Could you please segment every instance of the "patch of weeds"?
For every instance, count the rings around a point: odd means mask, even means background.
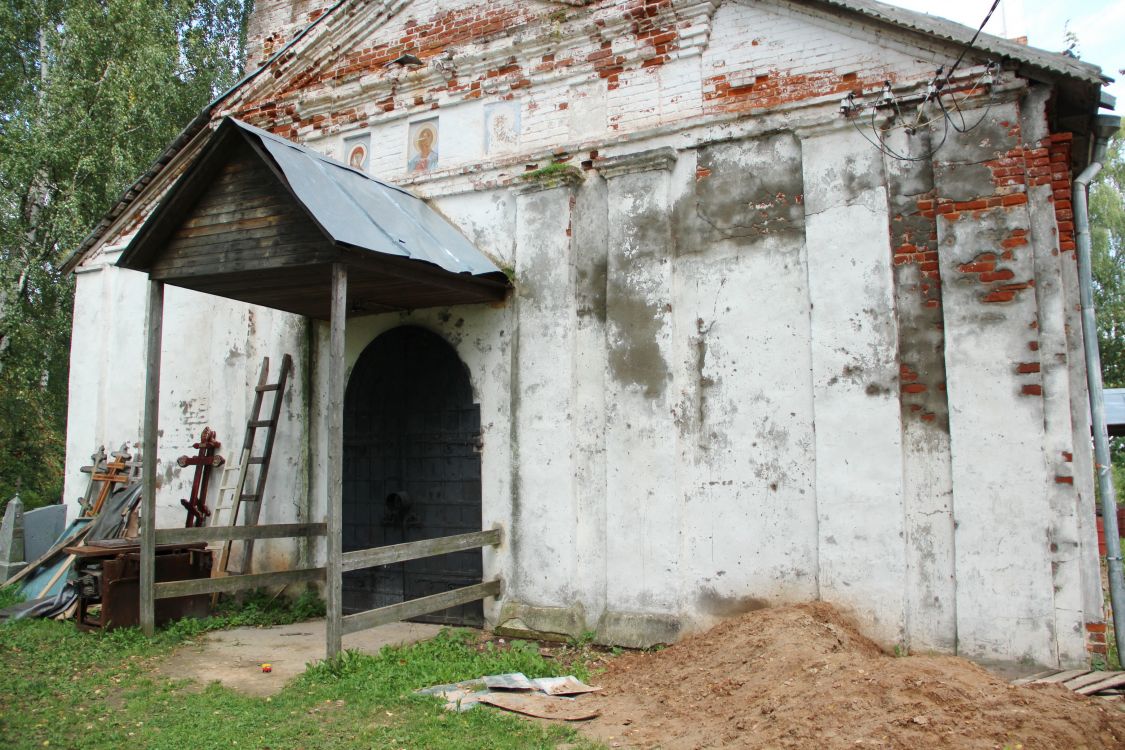
[[[313,590],[307,590],[294,599],[271,595],[263,590],[258,590],[238,599],[233,598],[221,600],[213,616],[203,619],[185,618],[169,624],[164,629],[169,638],[181,640],[198,636],[210,631],[242,627],[266,627],[293,624],[325,615],[325,604]]]
[[[579,637],[568,639],[567,644],[573,648],[584,648],[592,645],[596,636],[596,632],[591,630],[586,630]]]
[[[565,178],[582,179],[582,173],[580,169],[564,162],[553,162],[543,167],[520,175],[521,179],[528,182],[540,182],[547,187],[553,187]]]
[[[909,656],[909,649],[903,644],[896,644],[893,649],[893,653],[895,657],[900,658]]]
[[[1112,620],[1107,619],[1109,625],[1106,630],[1107,634],[1107,648],[1106,669],[1113,671],[1118,671],[1122,669],[1120,653],[1116,639],[1114,629],[1112,626]]]
[[[25,598],[17,585],[0,587],[0,608],[4,608],[25,601]]]
[[[390,697],[433,685],[456,682],[492,674],[520,672],[531,678],[569,674],[561,662],[543,658],[535,644],[515,639],[502,648],[490,641],[477,649],[477,635],[473,631],[445,629],[434,639],[407,647],[385,646],[377,656],[346,650],[333,659],[322,661],[311,666],[299,679],[310,684],[322,684],[345,681],[359,681],[370,686],[377,694]],[[580,664],[574,668],[580,680],[588,676]]]

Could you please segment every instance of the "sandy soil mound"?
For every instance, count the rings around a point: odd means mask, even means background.
[[[887,656],[830,606],[820,603],[751,612],[656,653],[634,653],[615,659],[596,683],[606,687],[602,694],[586,696],[602,710],[601,717],[584,725],[582,730],[612,746],[642,748],[912,748],[1059,748],[1125,748],[1125,713],[1099,699],[1081,697],[1055,686],[1014,687],[964,659],[938,656]]]

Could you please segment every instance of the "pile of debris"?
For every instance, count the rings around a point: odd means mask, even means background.
[[[601,689],[586,685],[573,676],[528,679],[522,672],[487,676],[474,680],[435,686],[416,691],[420,695],[436,696],[445,699],[447,710],[466,711],[483,704],[538,718],[571,721],[579,721],[594,718],[599,714],[597,709],[576,700],[574,696],[596,692]]]
[[[80,516],[66,525],[66,506],[56,505],[25,512],[18,496],[9,501],[0,530],[0,572],[3,576],[3,585],[17,587],[25,602],[2,611],[0,616],[16,619],[29,616],[67,619],[75,616],[78,608],[78,587],[70,575],[78,556],[74,550],[81,545],[96,542],[100,545],[135,545],[138,526],[137,510],[141,495],[141,461],[138,451],[126,444],[109,456],[102,446],[92,455],[92,464],[81,470],[91,475],[87,492],[79,501],[81,508]]]
[[[139,624],[140,573],[139,512],[142,494],[142,462],[136,442],[108,456],[101,446],[82,470],[91,476],[85,495],[79,499],[80,515],[66,526],[66,508],[60,505],[25,513],[18,497],[9,502],[0,534],[0,584],[17,587],[25,602],[0,611],[0,620],[28,617],[76,618],[79,628],[91,629],[129,626]],[[193,447],[197,453],[178,457],[177,466],[195,469],[189,497],[180,501],[186,512],[185,527],[257,525],[292,358],[285,354],[277,383],[268,383],[269,359],[263,358],[259,380],[252,393],[253,400],[240,461],[231,467],[217,451],[222,447],[215,432],[206,426]],[[153,580],[160,583],[245,573],[251,570],[253,539],[217,541],[212,550],[204,541],[155,545]],[[154,606],[156,623],[192,616],[206,616],[210,609],[207,595],[160,597]],[[225,468],[214,508],[207,506],[211,476],[218,468]],[[273,393],[271,408],[265,410],[265,394]]]
[[[650,748],[736,747],[741,748],[981,748],[1125,748],[1125,729],[1120,708],[1108,700],[1084,697],[1055,684],[1015,686],[962,658],[946,656],[895,656],[886,654],[829,604],[815,604],[752,611],[655,653],[633,653],[611,660],[607,673],[598,677],[604,692],[581,697],[581,702],[602,714],[579,728],[613,747]]]

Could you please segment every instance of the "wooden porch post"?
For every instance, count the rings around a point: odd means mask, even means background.
[[[332,274],[331,331],[329,362],[328,438],[327,549],[326,582],[327,593],[326,652],[329,659],[339,653],[342,645],[342,572],[341,565],[342,543],[342,479],[344,372],[344,353],[347,295],[347,270],[344,264],[334,263]]]
[[[150,280],[147,313],[146,369],[142,461],[142,494],[140,544],[141,548],[139,618],[144,635],[153,636],[155,626],[154,595],[155,562],[157,445],[164,286],[162,282]]]

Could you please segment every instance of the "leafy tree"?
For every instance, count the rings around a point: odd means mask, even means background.
[[[1125,388],[1125,150],[1125,127],[1111,141],[1102,172],[1090,191],[1090,211],[1094,292],[1104,384],[1106,388]],[[1111,441],[1111,446],[1118,499],[1125,502],[1125,439],[1116,438]]]
[[[242,69],[246,22],[253,0],[0,0],[0,502],[18,489],[29,506],[57,501],[60,497],[64,448],[72,283],[58,272],[57,264],[75,248],[127,186],[149,166],[172,139],[215,96],[235,82]]]

